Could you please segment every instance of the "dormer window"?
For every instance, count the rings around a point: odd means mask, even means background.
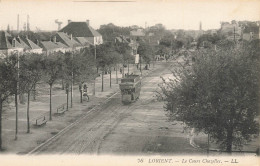
[[[15,41],[16,42],[14,38],[12,41],[12,47],[15,47],[15,43],[16,45]]]

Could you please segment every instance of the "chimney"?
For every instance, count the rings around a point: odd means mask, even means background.
[[[30,31],[30,26],[29,19],[29,15],[27,15],[27,31]]]
[[[88,23],[91,21],[87,20],[86,19],[86,23],[89,27],[90,24]]]
[[[19,33],[19,13],[17,16],[17,30]]]
[[[73,35],[71,33],[70,35],[70,40],[74,39],[73,38]]]
[[[70,18],[68,21],[68,24],[72,23],[71,22]]]
[[[39,47],[40,44],[38,38],[36,42],[38,43],[36,43]]]
[[[14,42],[16,42],[15,39],[16,38],[13,38],[12,43],[12,47],[16,47],[16,43]]]
[[[56,38],[56,36],[53,37],[53,42],[56,43],[57,43]]]

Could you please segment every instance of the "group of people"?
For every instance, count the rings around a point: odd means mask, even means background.
[[[87,88],[88,90],[88,87],[86,83],[83,84],[83,90],[82,87],[81,83],[79,86],[79,90],[82,91],[83,91],[83,95],[85,98],[86,96],[88,100],[86,101],[89,101],[89,97],[87,93],[88,92]]]

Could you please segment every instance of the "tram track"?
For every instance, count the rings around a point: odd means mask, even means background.
[[[100,148],[102,145],[102,143],[105,139],[122,120],[137,106],[144,102],[147,102],[153,98],[150,96],[143,101],[138,101],[129,105],[122,105],[120,97],[118,91],[108,98],[107,98],[103,104],[96,106],[89,111],[83,116],[77,120],[73,123],[66,127],[57,134],[49,139],[45,142],[27,154],[52,153],[65,154],[69,153],[74,154],[80,154],[84,153],[99,154]],[[142,87],[149,83],[151,75],[155,75],[161,72],[167,68],[160,68],[154,72],[147,75],[142,78]]]

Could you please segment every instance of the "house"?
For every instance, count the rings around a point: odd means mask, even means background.
[[[243,26],[242,24],[243,29],[242,36],[243,40],[251,41],[257,39],[259,39],[260,35],[260,28],[258,23],[250,22],[245,23]]]
[[[68,47],[67,51],[68,49],[71,53],[73,51],[80,50],[82,47],[83,49],[83,46],[73,38],[72,34],[69,35],[71,36],[69,36],[63,32],[58,32],[52,37],[56,38],[54,40],[57,42],[59,42],[67,46]]]
[[[137,53],[138,43],[134,40],[133,40],[128,37],[121,35],[115,38],[115,43],[125,43],[129,45],[127,46],[130,46],[132,50],[132,55],[138,54]]]
[[[220,33],[224,36],[229,40],[236,40],[236,41],[242,38],[242,29],[237,22],[233,20],[231,23],[227,22],[222,22],[221,25]]]
[[[59,32],[63,32],[74,37],[83,37],[87,39],[92,45],[98,45],[103,43],[102,35],[91,27],[89,21],[90,20],[86,20],[86,22],[73,22],[70,20],[68,20],[68,25],[61,29]]]
[[[144,40],[145,36],[145,33],[143,29],[136,29],[138,30],[134,30],[130,31],[130,35],[131,39],[136,41],[137,40]]]
[[[18,42],[16,38],[12,37],[8,32],[4,31],[0,31],[0,51],[1,57],[8,56],[12,54],[12,53],[16,53],[21,54],[23,53],[23,45]]]
[[[63,52],[61,53],[70,52],[71,50],[71,48],[70,48],[64,44],[60,42],[55,41],[55,37],[53,42],[51,41],[41,41],[39,44],[42,49],[43,49],[43,53],[48,56],[49,55],[56,52]]]
[[[136,29],[138,30],[134,30],[130,31],[130,36],[135,38],[136,37],[144,37],[145,35],[145,33],[143,29]]]
[[[81,44],[81,45],[83,48],[88,47],[91,45],[93,45],[84,37],[74,37],[74,40]]]
[[[115,42],[124,43],[130,43],[129,40],[131,39],[127,40],[127,38],[125,36],[121,35],[115,38]]]
[[[27,35],[24,39],[24,37],[17,36],[19,37],[16,38],[19,43],[21,44],[24,49],[23,51],[26,53],[31,53],[42,54],[42,48],[33,42],[29,39],[28,39]]]
[[[3,58],[8,55],[8,53],[10,50],[12,46],[11,45],[8,40],[8,38],[10,35],[10,34],[4,31],[0,31],[0,54],[1,58]]]

